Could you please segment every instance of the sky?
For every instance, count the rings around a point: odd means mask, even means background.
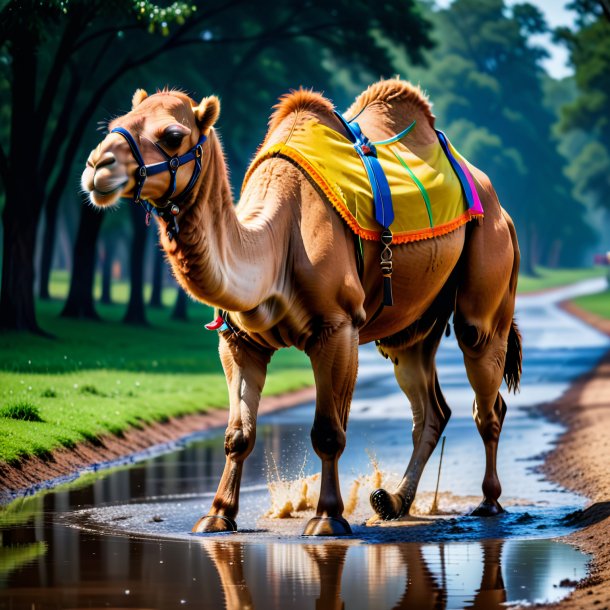
[[[546,47],[550,54],[550,57],[542,62],[542,64],[549,74],[555,78],[562,78],[570,75],[574,72],[568,64],[568,53],[565,47],[553,43],[550,35],[544,35],[542,36],[534,36],[532,41],[541,46]],[[571,26],[574,21],[574,13],[564,8],[569,0],[507,0],[507,4],[511,5],[523,2],[527,2],[538,7],[543,13],[550,27],[554,27],[566,25]],[[440,7],[443,8],[451,4],[451,0],[436,0],[436,4]]]

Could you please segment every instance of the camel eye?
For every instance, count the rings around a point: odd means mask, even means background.
[[[174,128],[169,128],[163,135],[161,141],[167,148],[174,149],[180,146],[185,135],[183,132],[179,131]]]

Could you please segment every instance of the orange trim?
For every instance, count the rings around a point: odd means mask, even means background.
[[[242,187],[242,193],[249,178],[262,161],[272,157],[284,157],[295,162],[299,166],[309,175],[324,194],[334,208],[355,234],[366,240],[375,241],[380,241],[381,231],[368,230],[360,226],[347,207],[324,178],[309,161],[293,148],[280,143],[270,147],[262,154],[256,157],[247,171]],[[393,233],[393,244],[399,244],[425,240],[445,235],[457,229],[475,218],[482,218],[484,214],[477,214],[468,210],[450,222],[433,227],[428,227],[420,230],[406,231]]]

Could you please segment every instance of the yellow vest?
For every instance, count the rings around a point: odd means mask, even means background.
[[[401,143],[377,146],[377,155],[389,183],[396,218],[390,226],[393,236],[393,243],[403,243],[435,237],[453,231],[481,213],[469,209],[459,180],[438,141],[422,149],[419,157]],[[352,230],[363,239],[379,240],[382,228],[375,220],[372,189],[362,161],[349,140],[340,133],[313,119],[296,125],[284,142],[274,144],[258,153],[249,168],[244,181],[244,187],[255,169],[263,161],[271,157],[285,158],[302,169],[316,188],[323,193]],[[452,148],[453,155],[463,163],[458,153]]]

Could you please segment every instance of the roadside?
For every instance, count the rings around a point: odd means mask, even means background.
[[[164,422],[152,423],[143,428],[130,428],[120,434],[106,434],[93,441],[84,441],[71,448],[58,448],[51,452],[49,456],[43,458],[31,456],[15,464],[0,463],[0,504],[6,503],[21,495],[29,495],[38,491],[52,487],[58,483],[57,479],[69,479],[91,469],[96,470],[103,464],[129,457],[134,462],[140,452],[142,459],[150,457],[151,452],[166,450],[169,445],[196,433],[213,428],[227,426],[229,409],[212,409],[208,413],[187,415],[170,419]],[[315,388],[309,387],[280,395],[262,397],[258,414],[265,414],[315,400]]]
[[[541,407],[542,413],[549,419],[560,422],[568,429],[560,438],[555,448],[549,453],[541,470],[551,480],[588,498],[587,508],[575,516],[573,521],[580,529],[561,540],[575,546],[592,556],[589,576],[578,584],[573,593],[559,603],[539,606],[549,610],[573,610],[585,608],[610,609],[610,497],[610,471],[609,467],[610,447],[610,352],[608,352],[593,371],[586,374],[573,384],[559,400]],[[610,320],[592,313],[571,302],[561,304],[563,309],[610,336]]]

